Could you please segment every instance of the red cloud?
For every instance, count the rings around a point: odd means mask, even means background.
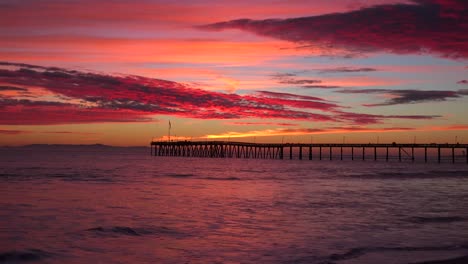
[[[45,102],[32,102],[25,100],[17,100],[15,104],[5,104],[5,100],[0,100],[0,124],[7,125],[50,125],[61,124],[84,123],[122,122],[150,122],[152,119],[148,117],[149,113],[144,113],[125,110],[116,111],[111,109],[91,108],[84,108],[69,104],[64,104]]]
[[[298,124],[288,123],[282,123],[264,122],[231,122],[226,124],[233,125],[239,125],[243,126],[248,125],[265,125],[282,126],[298,126]]]
[[[290,95],[291,99],[283,99],[264,96],[242,96],[234,94],[226,94],[195,89],[180,83],[136,76],[111,76],[30,65],[9,63],[2,63],[3,65],[20,67],[20,69],[6,69],[0,70],[0,81],[5,84],[27,86],[34,85],[50,91],[62,97],[81,100],[81,105],[66,105],[67,109],[63,112],[53,107],[58,102],[40,102],[0,98],[0,106],[4,112],[14,112],[18,118],[11,118],[5,114],[0,122],[11,124],[15,122],[26,124],[49,123],[68,123],[145,121],[149,115],[160,114],[165,114],[207,119],[227,119],[247,117],[278,118],[324,121],[330,121],[334,118],[324,113],[319,114],[289,109],[289,106],[300,107],[325,111],[330,108],[338,106],[312,100],[325,101],[321,98]],[[28,111],[15,112],[12,107],[20,104],[22,108]],[[33,111],[47,111],[42,115],[33,115]],[[37,104],[41,104],[42,109],[31,109]],[[45,104],[53,104],[45,109]]]
[[[270,37],[299,43],[303,45],[317,46],[328,49],[333,48],[344,49],[351,53],[358,53],[378,51],[390,52],[399,54],[418,53],[435,53],[445,57],[458,58],[468,58],[468,6],[468,2],[464,0],[419,0],[412,4],[379,5],[345,13],[338,13],[316,16],[285,19],[277,19],[257,20],[243,19],[206,25],[198,28],[210,30],[239,29]]]
[[[198,89],[179,83],[163,80],[134,76],[114,76],[30,65],[9,63],[0,63],[6,69],[0,69],[0,83],[5,85],[27,87],[34,86],[51,92],[53,96],[48,96],[49,102],[37,98],[33,100],[0,96],[0,124],[23,125],[110,122],[142,122],[151,121],[151,115],[162,114],[205,119],[273,118],[279,119],[363,123],[376,123],[388,118],[408,118],[404,116],[365,115],[339,112],[340,106],[336,104],[318,97],[263,91],[253,95],[226,94]],[[424,118],[434,118],[434,116],[424,116]]]
[[[7,135],[16,135],[21,134],[28,133],[31,131],[17,130],[0,130],[0,134]]]
[[[40,133],[47,134],[68,134],[85,135],[97,135],[100,133],[86,132],[81,132],[65,131],[44,131],[46,132],[42,132]]]

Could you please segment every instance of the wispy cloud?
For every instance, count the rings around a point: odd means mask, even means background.
[[[258,126],[260,125],[265,126],[263,125],[270,126],[298,126],[298,124],[290,123],[284,123],[266,122],[229,122],[225,124],[231,125],[248,126],[253,125]]]
[[[42,131],[42,132],[27,130],[0,130],[0,134],[9,135],[27,134],[30,133],[49,134],[58,134],[77,135],[98,135],[99,133],[90,132],[86,132],[66,131]]]
[[[0,99],[0,124],[5,125],[49,125],[64,124],[87,123],[127,122],[149,122],[153,120],[143,113],[136,111],[132,111],[124,109],[120,110],[109,109],[94,107],[89,108],[71,104],[63,104],[55,102],[33,102],[26,100],[9,101]]]
[[[297,74],[291,73],[278,73],[272,75],[273,80],[275,80],[280,84],[296,85],[302,88],[309,89],[331,89],[340,88],[340,86],[333,85],[329,85],[321,84],[323,80],[309,79],[298,79]]]
[[[281,84],[300,85],[307,85],[320,83],[322,82],[321,80],[309,79],[298,79],[296,74],[290,73],[278,73],[272,75],[272,78]]]
[[[387,119],[400,119],[421,120],[427,120],[436,119],[442,117],[439,115],[381,115],[373,114],[357,113],[340,111],[336,111],[335,114],[339,119],[348,120],[353,120],[353,123],[357,125],[367,125],[381,123]]]
[[[30,131],[20,130],[0,130],[0,134],[7,135],[15,135],[27,133],[30,133]]]
[[[278,82],[284,84],[301,85],[305,85],[319,83],[323,82],[321,80],[303,79],[284,79]]]
[[[0,86],[0,92],[5,91],[27,91],[27,89],[18,87],[10,86]]]
[[[329,85],[305,85],[301,86],[301,88],[308,89],[333,89],[340,88],[343,86]]]
[[[380,103],[364,104],[364,106],[372,107],[377,106],[382,106],[402,104],[411,104],[424,102],[428,102],[445,101],[452,98],[459,98],[468,94],[463,90],[454,91],[436,90],[401,90],[379,89],[346,89],[337,92],[343,93],[354,94],[385,94],[390,97],[387,101]]]
[[[275,98],[289,99],[298,100],[298,99],[301,100],[320,101],[327,101],[327,100],[317,97],[312,96],[300,95],[288,93],[284,93],[267,91],[258,91],[257,94],[264,96]]]
[[[44,131],[39,133],[46,134],[65,134],[82,135],[97,135],[101,133],[88,132],[84,132],[68,131]]]
[[[443,131],[460,130],[468,130],[468,124],[457,124],[457,125],[439,126],[432,126],[426,127],[423,129],[421,130],[436,131]]]
[[[217,31],[228,29],[237,29],[251,32],[261,35],[298,43],[302,45],[322,49],[338,50],[342,49],[347,51],[351,54],[374,52],[389,52],[399,54],[407,54],[432,53],[451,58],[468,58],[468,18],[467,14],[468,6],[466,0],[415,0],[413,4],[390,4],[367,7],[355,11],[314,16],[285,19],[269,19],[263,20],[241,19],[200,26],[200,29]]]
[[[322,74],[335,73],[353,73],[370,72],[374,72],[378,70],[374,68],[365,67],[361,68],[349,67],[335,67],[337,68],[332,68],[322,69],[318,70],[318,73]]]

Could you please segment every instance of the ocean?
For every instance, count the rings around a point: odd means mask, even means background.
[[[347,264],[468,263],[468,164],[433,163],[361,160],[350,161],[222,159],[170,157],[150,157],[150,148],[116,148],[100,146],[33,146],[28,147],[0,149],[0,263],[288,263]]]

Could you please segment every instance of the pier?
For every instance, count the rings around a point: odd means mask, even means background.
[[[375,144],[371,143],[367,144],[351,144],[347,143],[339,144],[327,144],[323,143],[315,144],[293,143],[256,143],[221,141],[153,141],[151,144],[151,156],[158,156],[192,157],[213,158],[234,158],[267,159],[331,160],[384,160],[411,161],[420,160],[426,162],[430,161],[458,163],[462,162],[468,164],[468,144],[437,144],[433,143],[429,144]]]

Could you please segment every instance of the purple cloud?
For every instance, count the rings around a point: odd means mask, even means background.
[[[364,106],[372,107],[377,106],[382,106],[402,104],[409,104],[434,101],[445,101],[451,98],[459,98],[466,95],[463,90],[454,91],[434,90],[401,90],[379,89],[346,89],[337,92],[343,93],[354,94],[388,94],[393,97],[389,99],[386,102],[369,104],[364,104]]]
[[[351,73],[370,72],[374,72],[378,70],[374,68],[364,67],[366,68],[341,67],[336,67],[338,68],[322,69],[317,72],[321,74],[336,73]]]

